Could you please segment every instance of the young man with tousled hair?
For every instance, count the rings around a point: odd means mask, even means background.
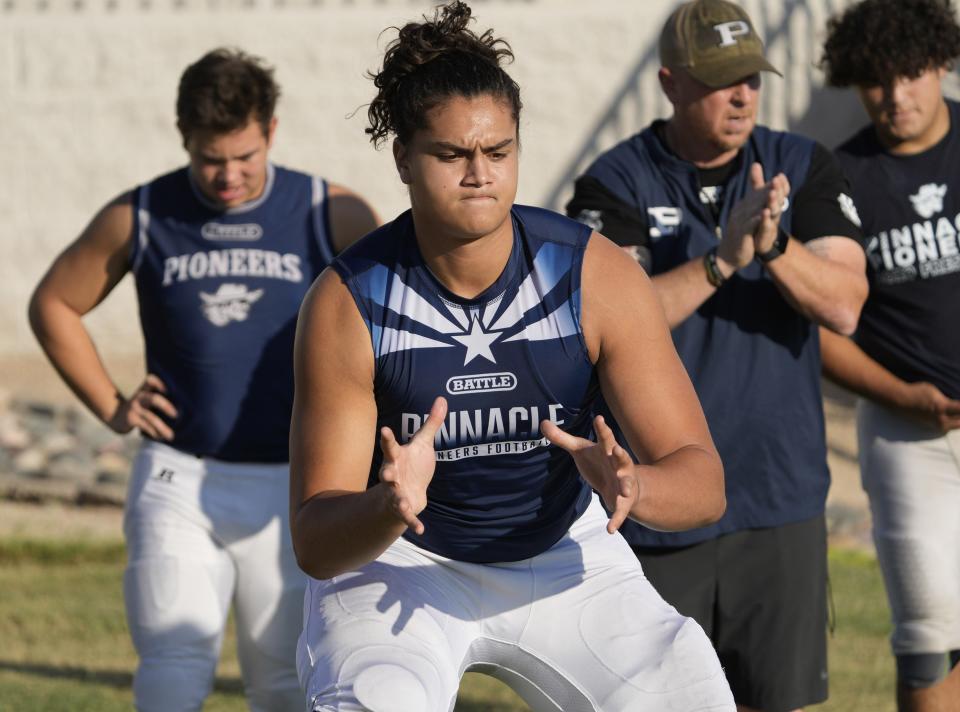
[[[567,213],[597,228],[637,257],[651,275],[679,353],[701,401],[725,469],[727,511],[717,524],[673,534],[629,522],[623,529],[650,580],[667,601],[702,624],[717,649],[740,710],[786,712],[827,698],[825,498],[829,484],[819,374],[818,323],[842,333],[852,333],[867,292],[863,251],[846,181],[830,152],[809,139],[756,125],[762,74],[779,73],[764,56],[762,42],[744,9],[726,0],[699,0],[678,5],[660,33],[660,84],[674,112],[600,156],[577,181]]]
[[[236,50],[212,50],[184,71],[177,96],[177,122],[190,164],[122,194],[99,212],[80,236],[56,259],[36,289],[30,304],[30,324],[51,362],[78,397],[106,425],[120,434],[136,429],[144,436],[131,476],[124,526],[128,555],[124,586],[128,625],[140,660],[132,686],[137,709],[176,712],[199,710],[210,691],[229,608],[234,603],[240,663],[250,710],[284,712],[302,707],[294,663],[305,582],[292,553],[286,504],[289,419],[294,395],[291,368],[296,312],[311,282],[340,250],[376,226],[376,216],[363,200],[346,188],[272,164],[267,157],[278,124],[273,112],[280,90],[262,61]],[[103,300],[129,271],[135,279],[146,352],[146,378],[131,394],[123,394],[106,371],[81,318]]]
[[[941,83],[960,53],[960,27],[953,4],[944,0],[864,0],[829,20],[822,63],[829,86],[855,88],[871,122],[837,149],[836,154],[849,175],[865,234],[871,292],[853,340],[829,333],[821,333],[824,374],[860,396],[856,416],[862,481],[870,501],[874,538],[894,623],[891,644],[896,661],[899,712],[956,712],[960,706],[960,408],[960,104],[944,99]]]

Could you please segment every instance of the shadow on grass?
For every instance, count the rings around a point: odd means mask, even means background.
[[[70,680],[95,684],[121,689],[130,688],[132,684],[133,674],[127,671],[107,670],[95,670],[87,668],[74,666],[61,666],[35,663],[15,662],[0,660],[0,671],[7,671],[22,674],[55,679]],[[243,695],[242,681],[236,677],[216,677],[213,689],[218,693]]]

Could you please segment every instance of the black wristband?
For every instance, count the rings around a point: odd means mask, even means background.
[[[714,247],[703,255],[703,262],[708,282],[716,288],[720,287],[728,280],[722,273],[717,262],[717,248]]]
[[[766,264],[779,257],[784,254],[789,243],[789,235],[782,229],[778,225],[778,231],[777,236],[771,248],[767,251],[762,253],[756,252],[755,256],[761,263]]]

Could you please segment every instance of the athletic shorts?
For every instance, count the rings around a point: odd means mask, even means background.
[[[823,515],[810,520],[778,527],[741,531],[680,549],[634,547],[648,578],[667,601],[702,625],[714,644],[738,704],[764,710],[791,710],[824,701],[828,693],[826,642],[827,613],[826,594],[826,533]]]
[[[534,710],[556,712],[652,712],[735,711],[734,703],[718,659],[700,626],[665,603],[650,586],[623,537],[606,533],[607,516],[596,499],[558,544],[536,557],[516,562],[492,564],[465,563],[438,556],[399,538],[375,561],[353,572],[322,581],[310,580],[305,601],[305,627],[298,646],[298,667],[309,711],[446,712],[454,708],[460,678],[465,671],[485,672],[509,684]]]
[[[874,541],[885,582],[894,625],[891,641],[894,654],[943,653],[960,648],[960,430],[946,434],[865,400],[858,402],[858,434],[862,483],[870,499]]]

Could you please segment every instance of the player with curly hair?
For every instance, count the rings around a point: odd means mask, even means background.
[[[829,21],[822,62],[829,85],[855,88],[872,122],[836,150],[848,174],[865,235],[871,291],[853,340],[822,331],[823,366],[827,376],[861,396],[858,405],[858,433],[862,481],[871,503],[874,539],[885,580],[894,626],[891,644],[896,659],[898,708],[903,712],[960,711],[960,438],[960,217],[960,104],[945,100],[940,84],[960,52],[960,27],[953,4],[947,0],[864,0]]]
[[[714,650],[700,627],[665,603],[651,586],[617,528],[628,516],[668,530],[714,522],[724,508],[722,468],[695,395],[677,356],[651,286],[636,263],[606,238],[558,214],[514,204],[518,178],[520,89],[499,64],[513,56],[505,41],[469,30],[470,8],[457,1],[399,30],[373,80],[379,92],[369,108],[370,138],[377,145],[391,135],[399,179],[409,188],[411,209],[346,251],[315,284],[301,309],[295,358],[296,396],[292,425],[291,522],[298,560],[310,577],[298,661],[309,709],[446,712],[454,706],[460,678],[467,669],[485,672],[506,681],[537,710],[593,712],[636,710],[734,710],[733,699]],[[644,465],[635,464],[591,408],[601,389]],[[613,513],[609,520],[592,486]]]

